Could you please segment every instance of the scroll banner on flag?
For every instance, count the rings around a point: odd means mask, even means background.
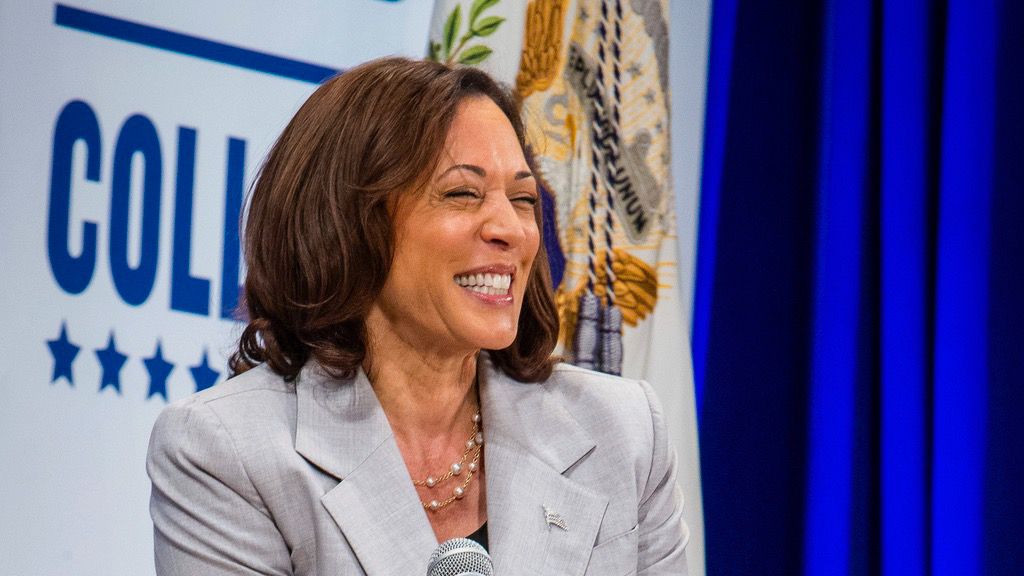
[[[674,198],[671,175],[668,1],[659,0],[533,0],[527,3],[508,0],[439,0],[435,5],[428,48],[429,57],[443,62],[478,66],[517,90],[522,98],[529,141],[541,182],[545,222],[545,238],[561,319],[560,350],[570,361],[588,368],[650,381],[660,396],[680,459],[679,478],[686,500],[685,518],[692,534],[687,550],[690,575],[704,575],[703,526],[692,363],[688,338],[689,303],[682,301]]]

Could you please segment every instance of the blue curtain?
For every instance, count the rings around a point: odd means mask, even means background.
[[[764,1],[715,0],[713,12],[693,334],[700,425],[708,574],[839,574],[1024,574],[1024,254],[1024,3],[989,0],[949,2],[837,0],[799,5]]]

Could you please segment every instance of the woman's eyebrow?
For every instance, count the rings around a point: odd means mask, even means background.
[[[437,178],[440,178],[455,170],[466,170],[471,172],[480,177],[486,177],[487,173],[485,169],[479,166],[470,164],[455,164],[444,170]],[[535,177],[531,171],[517,171],[514,176],[515,181]]]
[[[486,171],[482,167],[470,164],[456,164],[451,166],[439,175],[439,178],[455,170],[467,170],[481,177],[486,177]]]

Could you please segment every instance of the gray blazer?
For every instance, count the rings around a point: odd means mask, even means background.
[[[155,423],[146,466],[152,482],[151,510],[154,526],[156,569],[160,576],[237,574],[300,575],[360,574],[410,576],[425,574],[429,556],[438,545],[371,384],[362,373],[350,381],[335,381],[310,362],[292,384],[262,366],[167,407]],[[534,385],[515,381],[496,369],[481,354],[480,391],[483,422],[489,547],[497,575],[566,575],[687,574],[684,549],[689,534],[682,518],[682,496],[676,482],[675,455],[668,442],[662,411],[648,384],[559,364],[548,381]],[[545,505],[564,519],[566,530],[545,521]]]

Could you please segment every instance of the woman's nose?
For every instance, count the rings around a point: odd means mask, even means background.
[[[513,247],[519,245],[525,237],[524,224],[522,217],[511,200],[504,193],[495,194],[489,199],[484,221],[481,227],[481,236],[486,242],[500,244],[504,246]]]

